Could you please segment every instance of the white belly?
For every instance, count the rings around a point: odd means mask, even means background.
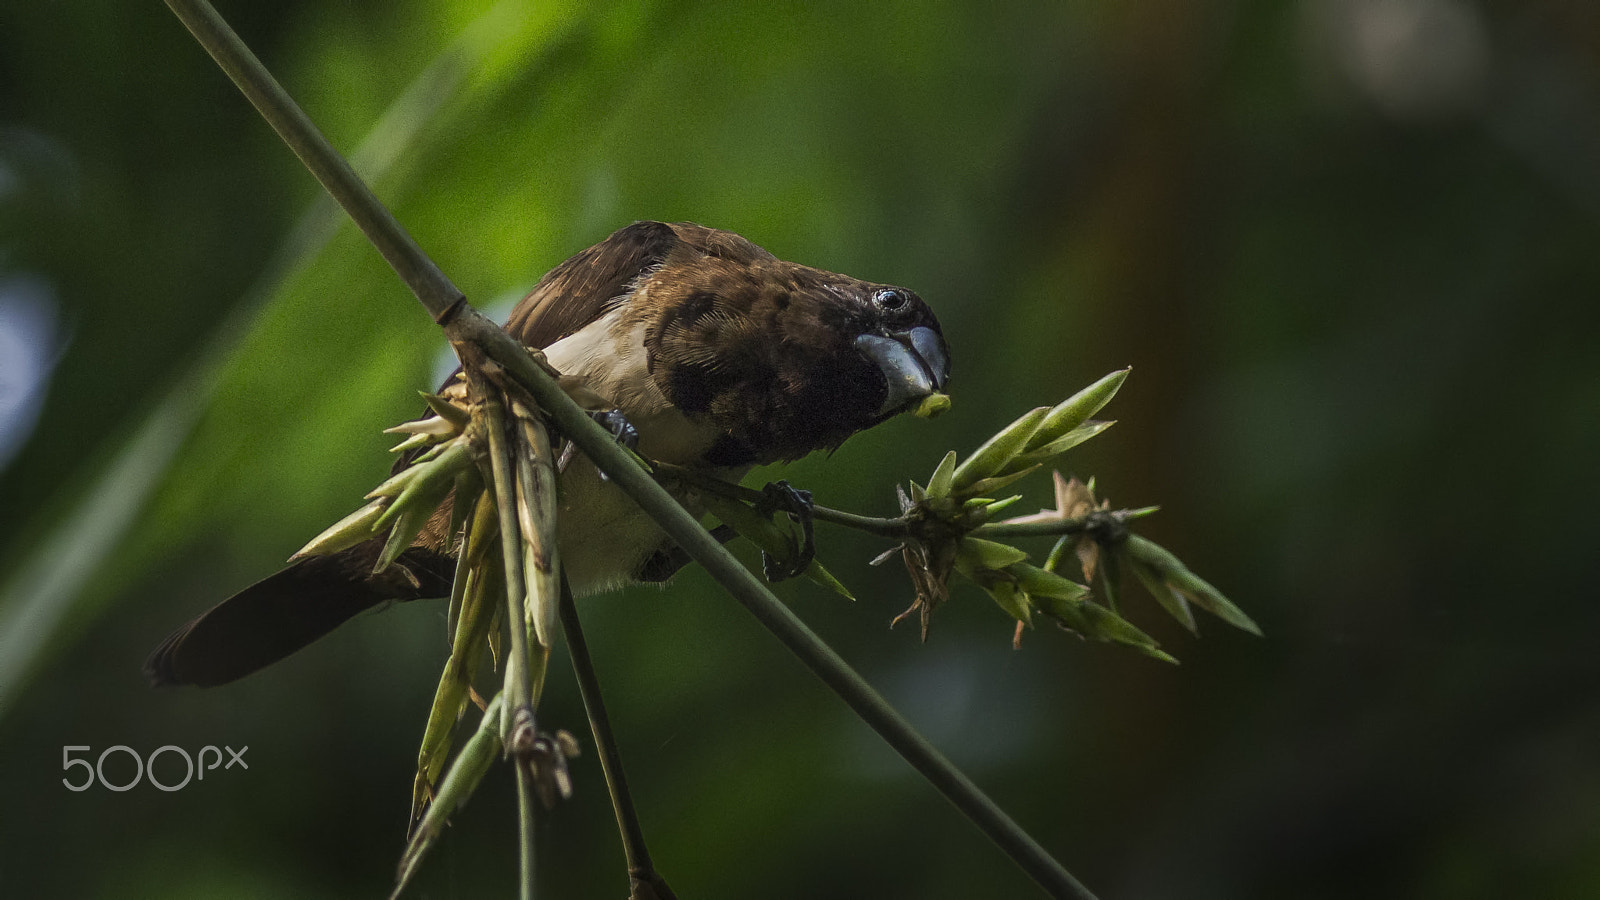
[[[576,597],[617,589],[629,582],[648,558],[668,542],[666,535],[614,483],[600,481],[596,467],[580,456],[574,458],[559,482],[557,528],[560,560]]]
[[[601,480],[594,465],[580,455],[574,457],[558,484],[557,534],[560,562],[577,597],[618,589],[634,580],[644,563],[657,552],[670,549],[676,544],[613,482]],[[697,519],[705,512],[692,496],[675,495]],[[736,482],[747,469],[715,471],[715,476]]]

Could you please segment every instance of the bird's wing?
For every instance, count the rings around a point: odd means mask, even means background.
[[[627,298],[640,279],[646,278],[676,253],[680,258],[707,257],[745,263],[776,260],[770,253],[737,234],[694,224],[645,221],[622,228],[600,243],[572,257],[546,274],[514,311],[504,328],[525,345],[542,349],[586,327]]]
[[[634,282],[664,261],[682,242],[672,226],[658,222],[639,222],[615,232],[609,238],[571,258],[546,274],[514,311],[504,328],[526,346],[544,348],[596,321],[628,294]]]

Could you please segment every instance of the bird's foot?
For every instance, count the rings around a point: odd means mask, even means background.
[[[588,416],[611,434],[616,442],[631,452],[636,452],[639,439],[638,431],[620,410],[613,409],[598,411],[585,411]],[[576,452],[576,446],[569,438],[562,447],[557,463],[557,472],[564,472]],[[602,481],[610,481],[603,471],[599,473]]]
[[[788,560],[778,560],[764,550],[762,554],[764,575],[770,583],[795,577],[805,572],[815,557],[813,526],[813,502],[811,492],[795,488],[784,479],[764,486],[762,500],[755,505],[756,512],[766,515],[776,512],[787,513],[800,527],[800,542]]]
[[[608,431],[615,441],[631,451],[636,451],[639,439],[637,430],[621,411],[616,409],[601,411],[592,411],[588,412],[589,417]]]

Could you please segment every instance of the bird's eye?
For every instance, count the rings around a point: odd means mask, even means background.
[[[874,302],[881,308],[887,311],[894,311],[906,306],[908,299],[904,291],[896,289],[885,289],[877,292],[874,296]]]

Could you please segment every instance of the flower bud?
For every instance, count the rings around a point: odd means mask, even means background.
[[[1088,588],[1074,581],[1047,570],[1022,563],[1011,565],[1009,570],[1017,579],[1019,585],[1033,595],[1071,601],[1081,601],[1088,596]]]
[[[940,499],[950,494],[957,460],[957,451],[951,450],[945,456],[938,465],[930,478],[927,489],[927,496],[936,499]]]
[[[1050,410],[1046,407],[1039,407],[1023,415],[989,439],[961,464],[957,468],[953,476],[953,489],[959,491],[983,479],[996,475],[1015,456],[1025,448]]]
[[[1020,589],[1016,583],[1006,579],[998,579],[984,588],[1001,609],[1018,621],[1031,626],[1033,606],[1026,591]]]
[[[1025,561],[1029,557],[1026,552],[1009,545],[969,536],[961,539],[957,547],[956,566],[963,574],[985,570],[1002,570],[1011,565]]]
[[[291,561],[314,556],[325,556],[353,546],[371,538],[379,532],[374,523],[381,517],[389,504],[385,500],[375,499],[328,528],[290,557]]]
[[[1051,409],[1043,420],[1027,449],[1034,450],[1060,438],[1082,425],[1113,398],[1132,369],[1126,368],[1108,374]]]
[[[1135,565],[1147,567],[1152,575],[1191,602],[1236,627],[1259,636],[1263,633],[1253,620],[1211,585],[1187,569],[1173,554],[1148,540],[1136,535],[1130,535],[1125,544],[1126,551]]]

